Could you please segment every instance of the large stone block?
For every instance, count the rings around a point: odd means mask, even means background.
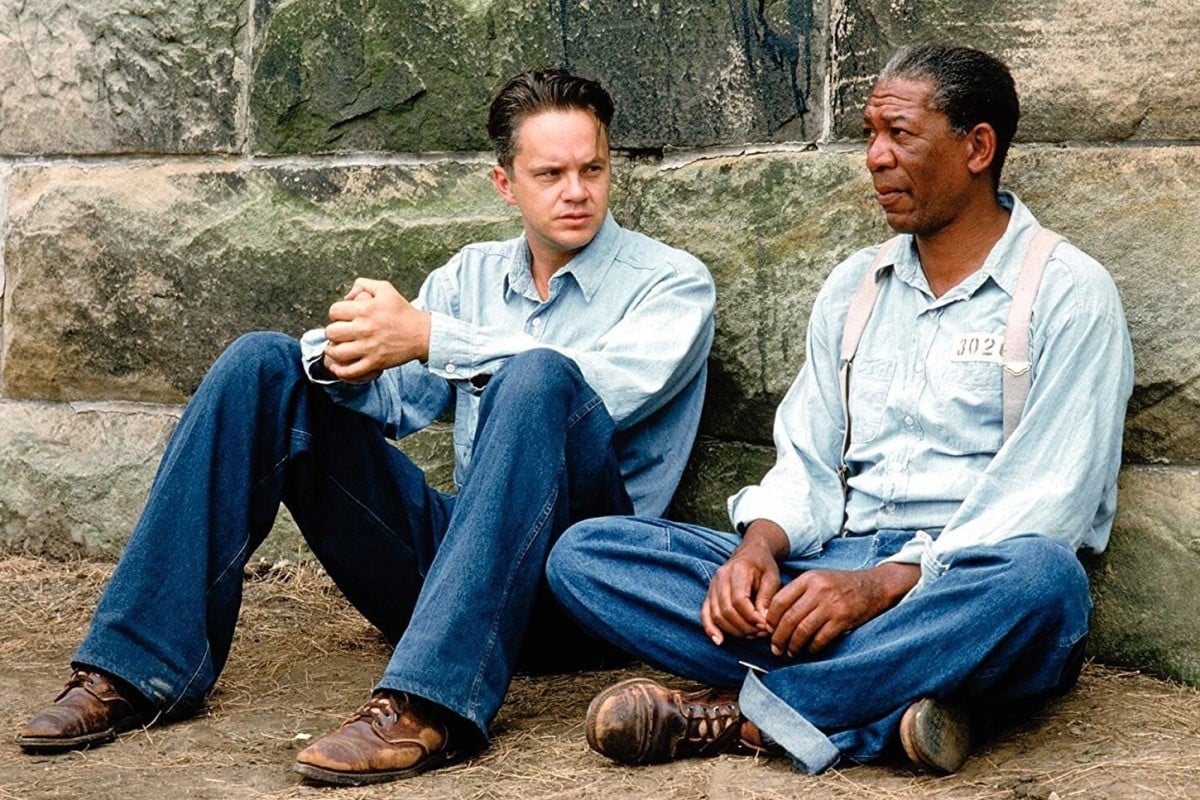
[[[181,403],[223,345],[243,330],[266,328],[297,332],[322,320],[328,304],[357,273],[389,277],[411,294],[425,274],[467,240],[511,235],[519,228],[514,213],[493,196],[483,163],[446,162],[421,166],[238,169],[233,167],[19,168],[13,176],[7,255],[9,314],[4,326],[6,391],[12,396],[37,399],[134,399]],[[718,284],[717,335],[704,431],[719,438],[769,444],[772,412],[803,361],[805,324],[816,291],[833,265],[852,251],[888,236],[859,155],[843,152],[792,151],[648,164],[619,170],[617,213],[623,221],[697,254],[711,267]],[[1047,224],[1061,231],[1110,268],[1124,297],[1135,348],[1137,383],[1127,430],[1127,453],[1135,460],[1195,460],[1200,452],[1200,399],[1193,388],[1200,314],[1185,286],[1199,265],[1200,234],[1189,225],[1200,180],[1200,155],[1187,148],[1071,149],[1028,146],[1015,150],[1006,180]]]
[[[81,557],[114,560],[120,555],[142,509],[163,452],[182,410],[176,406],[123,403],[81,403],[59,404],[0,400],[0,546],[0,550],[56,557]],[[452,490],[453,454],[450,425],[437,423],[398,444],[424,470],[431,485],[444,491]],[[282,508],[270,534],[253,556],[254,560],[305,559],[311,556],[291,516]]]
[[[1200,277],[1200,229],[1193,223],[1200,211],[1200,152],[1193,148],[1078,148],[1025,147],[1014,153],[1007,180],[1045,225],[1058,230],[1109,268],[1121,294],[1134,346],[1135,386],[1126,423],[1125,453],[1128,460],[1196,462],[1200,457]]]
[[[612,132],[614,145],[624,148],[704,145],[727,142],[813,139],[819,134],[823,118],[818,109],[825,63],[821,36],[822,16],[812,0],[782,0],[768,4],[737,0],[727,3],[630,3],[619,0],[553,4],[523,0],[387,3],[303,0],[276,5],[260,0],[251,100],[256,152],[434,151],[488,149],[484,123],[491,94],[503,80],[522,69],[544,65],[565,66],[603,81],[619,106]]]
[[[806,323],[818,289],[834,266],[853,251],[888,236],[882,216],[876,209],[860,156],[810,151],[722,157],[640,168],[631,198],[631,215],[639,229],[694,253],[708,265],[717,284],[716,337],[713,348],[703,431],[717,438],[770,444],[774,410],[804,361]]]
[[[1105,663],[1129,666],[1200,685],[1200,594],[1196,590],[1196,576],[1200,571],[1200,471],[1193,467],[1126,467],[1121,474],[1117,518],[1109,548],[1099,557],[1085,559],[1091,576],[1095,603],[1091,655]]]
[[[861,107],[879,70],[897,46],[933,41],[949,41],[977,47],[999,56],[1011,66],[1022,100],[1023,116],[1018,139],[1029,142],[1157,140],[1170,139],[1193,140],[1200,125],[1200,96],[1193,89],[1200,80],[1200,50],[1193,45],[1200,35],[1200,7],[1190,0],[1151,0],[1135,3],[1098,3],[1087,0],[995,3],[990,0],[955,2],[922,0],[850,0],[833,4],[831,71],[833,128],[838,136],[857,138],[861,129]]]
[[[0,538],[4,549],[61,557],[79,555],[112,558],[119,553],[142,506],[166,442],[178,418],[178,408],[130,404],[76,405],[0,401]]]
[[[245,69],[241,53],[247,4],[230,0],[207,3],[180,3],[163,0],[95,0],[85,3],[67,3],[55,0],[0,4],[0,154],[204,153],[237,151],[240,147],[238,101]]]
[[[408,167],[271,167],[256,169],[202,165],[19,168],[15,173],[9,207],[6,256],[8,313],[4,326],[4,390],[8,397],[50,400],[134,400],[175,403],[186,401],[217,354],[238,334],[255,329],[281,330],[295,335],[325,323],[328,308],[359,275],[392,280],[407,296],[414,296],[426,274],[468,241],[510,237],[521,230],[516,215],[497,197],[481,162],[449,162]]]

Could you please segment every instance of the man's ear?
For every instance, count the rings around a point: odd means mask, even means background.
[[[498,164],[493,166],[492,171],[492,178],[495,188],[503,199],[510,205],[516,205],[516,199],[512,192],[511,181],[508,171],[503,167]]]
[[[965,135],[964,142],[968,149],[967,154],[967,169],[976,176],[989,171],[996,154],[997,138],[994,128],[988,123],[979,123]]]

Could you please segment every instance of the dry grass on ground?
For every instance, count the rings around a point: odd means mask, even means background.
[[[262,569],[247,582],[243,619],[230,663],[205,712],[189,721],[126,734],[118,743],[78,753],[33,757],[22,754],[11,738],[21,723],[56,692],[111,567],[82,561],[68,564],[12,556],[0,560],[0,726],[9,731],[0,750],[0,800],[67,798],[106,800],[349,798],[477,798],[489,800],[667,798],[806,798],[1003,800],[1200,798],[1200,692],[1135,673],[1088,665],[1077,690],[1019,726],[993,732],[960,773],[943,779],[914,773],[902,762],[838,769],[816,778],[801,775],[782,762],[729,756],[641,769],[618,768],[589,752],[580,725],[589,699],[598,689],[634,670],[517,679],[494,728],[494,745],[469,763],[400,783],[355,789],[325,789],[302,784],[289,770],[295,751],[332,728],[364,699],[387,660],[387,648],[315,566],[286,565]]]

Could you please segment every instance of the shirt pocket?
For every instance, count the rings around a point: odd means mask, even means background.
[[[859,443],[871,442],[879,433],[894,370],[896,361],[888,359],[865,359],[853,361],[850,372],[850,426],[852,441]]]
[[[974,361],[950,361],[931,374],[931,384],[935,391],[937,404],[944,410],[943,434],[945,443],[951,451],[961,454],[972,454],[997,451],[1002,437],[1002,365],[996,362]]]
[[[941,372],[942,382],[946,391],[952,394],[959,390],[986,395],[998,395],[1001,390],[1002,374],[1002,365],[996,362],[976,361],[950,361]]]

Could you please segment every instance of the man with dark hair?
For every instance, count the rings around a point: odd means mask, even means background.
[[[607,134],[613,103],[600,85],[557,69],[519,74],[497,93],[490,122],[499,161],[491,175],[501,197],[521,210],[524,232],[517,240],[471,244],[430,275],[411,304],[388,282],[361,278],[330,310],[330,324],[295,341],[281,334],[257,333],[241,337],[217,360],[185,411],[167,449],[144,511],[72,663],[76,671],[61,695],[22,729],[18,741],[29,752],[64,750],[99,743],[146,720],[189,713],[200,707],[227,659],[239,607],[243,566],[268,532],[281,502],[288,507],[313,552],[349,600],[396,646],[370,700],[338,729],[299,752],[294,769],[312,781],[358,785],[400,778],[454,761],[482,744],[519,661],[533,668],[562,667],[564,653],[598,657],[601,650],[558,609],[544,583],[544,561],[555,538],[573,522],[601,514],[663,514],[679,480],[697,428],[712,335],[713,285],[705,266],[686,253],[620,227],[608,211],[611,165]],[[427,426],[454,401],[455,496],[428,487],[420,469],[388,442]]]
[[[971,716],[1015,709],[1072,687],[1081,668],[1091,608],[1087,579],[1075,552],[1105,548],[1113,521],[1125,406],[1132,386],[1132,351],[1114,282],[1099,264],[1040,225],[1013,194],[997,190],[998,165],[1015,129],[1018,102],[1007,68],[989,55],[961,47],[929,46],[900,52],[884,70],[865,106],[866,159],[878,201],[897,237],[851,256],[833,271],[815,302],[808,328],[805,362],[774,420],[777,461],[760,484],[742,489],[728,503],[736,534],[638,517],[593,519],[574,526],[559,540],[548,561],[549,584],[572,614],[595,633],[655,666],[715,687],[682,693],[641,677],[623,681],[596,695],[587,713],[586,734],[593,749],[619,762],[642,764],[730,751],[785,751],[804,772],[817,773],[842,760],[870,762],[898,746],[921,768],[952,773],[968,758]]]

